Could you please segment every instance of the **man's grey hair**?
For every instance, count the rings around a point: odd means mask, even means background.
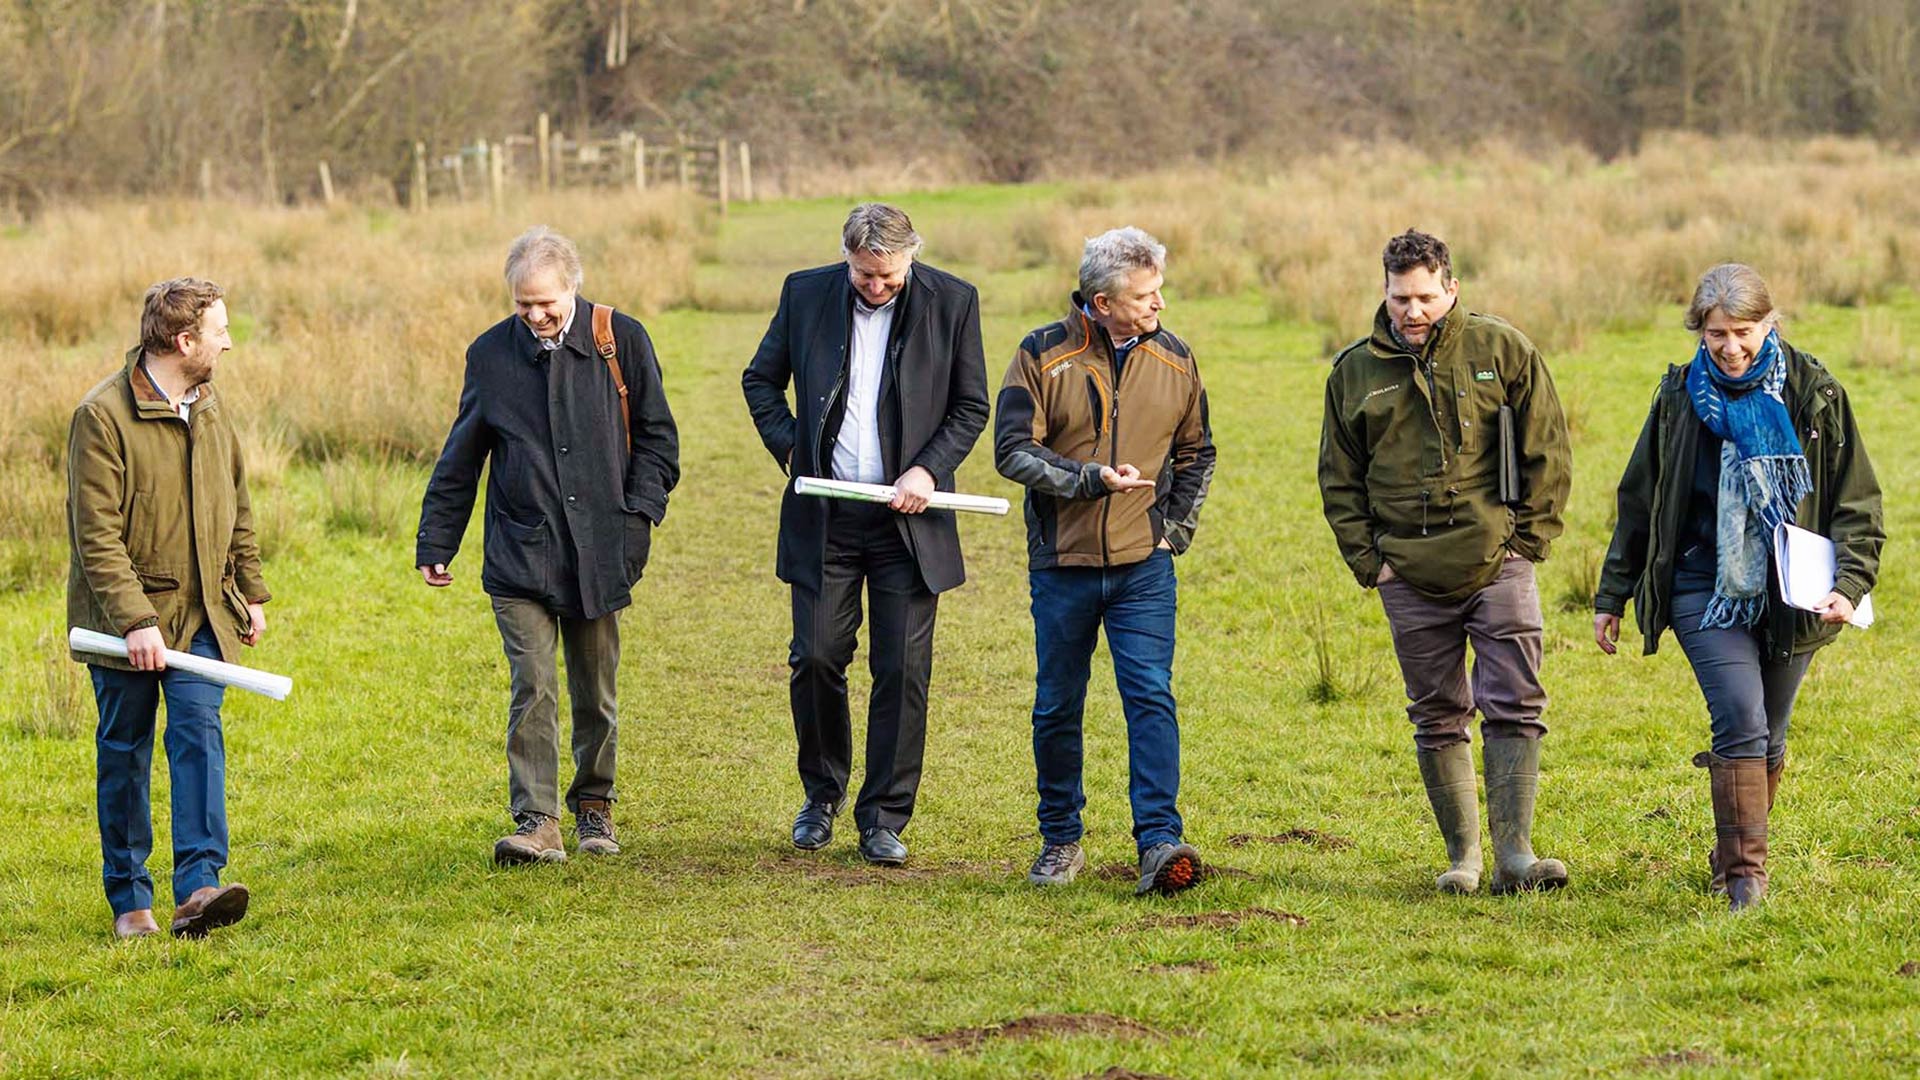
[[[1086,241],[1079,270],[1079,286],[1082,297],[1089,303],[1096,294],[1115,295],[1131,274],[1143,268],[1164,272],[1167,251],[1165,246],[1137,227],[1129,226],[1114,229]]]
[[[510,287],[520,284],[531,274],[543,269],[551,268],[560,270],[570,289],[576,292],[580,289],[584,277],[582,263],[577,249],[571,240],[544,225],[536,225],[520,235],[510,246],[506,261],[504,275]]]
[[[843,227],[843,254],[848,255],[861,251],[883,256],[905,255],[911,258],[917,255],[923,242],[905,211],[888,204],[874,202],[861,204],[852,209]]]

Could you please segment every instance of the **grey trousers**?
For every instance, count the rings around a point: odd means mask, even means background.
[[[1482,738],[1540,738],[1547,730],[1541,718],[1548,699],[1539,677],[1543,651],[1543,622],[1532,562],[1518,558],[1505,561],[1495,581],[1461,601],[1441,601],[1428,597],[1397,577],[1378,586],[1409,700],[1408,712],[1419,750],[1436,750],[1470,740],[1468,726],[1476,708],[1482,715]],[[1466,662],[1466,648],[1471,641],[1474,659],[1470,677]]]
[[[1708,591],[1677,594],[1671,603],[1671,626],[1695,674],[1710,713],[1712,753],[1727,759],[1766,757],[1771,768],[1784,760],[1788,727],[1798,688],[1808,669],[1812,653],[1797,654],[1784,664],[1765,661],[1757,634],[1749,628],[1700,629],[1699,622],[1712,596]]]
[[[536,601],[494,597],[492,602],[510,669],[511,691],[507,732],[510,808],[515,817],[530,812],[558,818],[558,679],[555,644],[564,645],[572,729],[572,749],[576,772],[566,797],[566,807],[577,812],[580,798],[614,800],[617,722],[616,681],[620,653],[618,611],[590,621],[554,616]]]

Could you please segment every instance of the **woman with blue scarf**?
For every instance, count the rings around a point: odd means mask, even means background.
[[[1767,891],[1768,818],[1786,762],[1786,734],[1794,699],[1814,651],[1834,638],[1875,580],[1884,537],[1880,493],[1845,391],[1818,361],[1782,340],[1767,283],[1748,266],[1724,263],[1702,276],[1684,320],[1699,341],[1691,362],[1668,369],[1619,485],[1617,522],[1595,599],[1594,635],[1603,653],[1614,654],[1627,601],[1632,598],[1647,655],[1656,651],[1662,632],[1671,627],[1703,691],[1711,722],[1711,748],[1693,759],[1709,771],[1717,843],[1709,854],[1712,891],[1726,893],[1735,912],[1757,903]],[[1796,524],[1834,540],[1837,563],[1835,586],[1817,611],[1798,611],[1781,600],[1771,565],[1772,531],[1783,522]]]

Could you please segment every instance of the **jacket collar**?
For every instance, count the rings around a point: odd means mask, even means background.
[[[1405,357],[1417,359],[1433,356],[1450,347],[1459,334],[1466,318],[1457,298],[1454,306],[1440,322],[1423,349],[1416,350],[1402,343],[1393,330],[1390,316],[1384,300],[1377,309],[1368,343],[1370,351],[1378,358]]]
[[[1063,322],[1067,329],[1069,341],[1078,347],[1097,342],[1104,347],[1107,355],[1110,359],[1116,355],[1117,351],[1111,337],[1105,329],[1087,313],[1089,305],[1080,292],[1076,290],[1071,294],[1069,315]],[[1152,332],[1140,335],[1135,339],[1133,348],[1159,337],[1165,327],[1162,321]]]
[[[592,337],[592,304],[584,296],[576,295],[574,312],[570,324],[563,332],[560,347],[553,352],[560,353],[571,351],[586,357],[598,356]],[[537,337],[518,315],[509,315],[514,327],[512,332],[517,351],[523,360],[534,362],[542,358],[543,350]]]
[[[144,351],[143,346],[136,345],[125,354],[125,371],[131,397],[137,416],[143,419],[178,419],[178,409],[156,385],[141,362]],[[212,407],[216,400],[212,380],[198,385],[199,396],[192,406],[195,414]]]

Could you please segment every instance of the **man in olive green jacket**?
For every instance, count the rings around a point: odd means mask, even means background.
[[[225,765],[218,684],[165,667],[165,648],[236,662],[240,646],[257,644],[265,628],[266,589],[235,428],[211,382],[216,360],[232,346],[221,289],[209,282],[184,277],[154,285],[146,294],[139,345],[127,352],[125,369],[91,389],[72,415],[68,459],[70,563],[67,612],[70,625],[126,638],[127,660],[75,653],[74,658],[89,665],[98,708],[97,792],[105,887],[120,938],[158,933],[151,911],[153,886],[144,864],[153,842],[149,806],[152,746],[158,703],[167,698],[166,748],[172,787],[174,934],[194,937],[243,917],[249,896],[244,886],[218,882],[229,852],[224,799]]]
[[[1571,458],[1563,413],[1545,363],[1527,337],[1498,318],[1460,310],[1447,246],[1435,237],[1412,230],[1389,241],[1383,256],[1386,295],[1370,337],[1340,354],[1327,381],[1319,469],[1325,516],[1359,585],[1380,590],[1410,703],[1419,765],[1452,865],[1435,882],[1443,892],[1476,891],[1481,873],[1478,801],[1468,726],[1475,709],[1481,713],[1489,817],[1496,848],[1494,893],[1564,886],[1568,874],[1559,860],[1535,858],[1530,841],[1546,695],[1539,681],[1543,626],[1533,569],[1558,533],[1570,483]],[[1475,657],[1470,680],[1464,658],[1469,641]]]

